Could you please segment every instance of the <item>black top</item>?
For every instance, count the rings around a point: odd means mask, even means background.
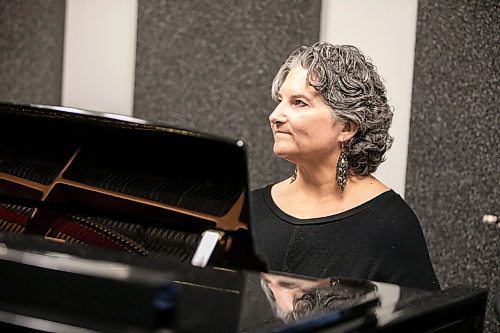
[[[270,270],[287,272],[317,277],[346,277],[393,283],[403,286],[424,289],[440,289],[431,263],[423,234],[419,222],[411,209],[398,194],[391,190],[383,193],[367,202],[344,212],[330,216],[307,219],[298,219],[283,212],[274,202],[271,196],[271,185],[252,192],[253,218],[253,228],[256,250],[268,264]]]

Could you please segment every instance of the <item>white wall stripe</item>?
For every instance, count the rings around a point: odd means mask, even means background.
[[[137,9],[137,0],[66,0],[66,8],[62,89],[62,105],[100,111],[129,115],[133,113],[134,84],[136,45]]]
[[[380,167],[374,175],[380,180],[400,194],[404,196],[410,119],[415,39],[417,14],[417,0],[322,0],[322,6],[320,32],[320,40],[327,41],[337,44],[350,44],[358,47],[373,60],[386,85],[390,105],[394,106],[395,112],[391,133],[395,139],[393,146],[387,155],[387,159]]]

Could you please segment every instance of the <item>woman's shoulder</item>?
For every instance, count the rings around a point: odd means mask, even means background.
[[[405,201],[398,193],[375,178],[370,176],[362,179],[357,183],[352,194],[353,201],[370,203],[371,206],[377,208],[384,215],[390,212],[402,214],[409,214],[414,216],[414,212]]]
[[[271,192],[277,191],[275,190],[282,191],[283,189],[283,185],[287,186],[286,185],[287,183],[287,179],[285,179],[285,180],[265,185],[261,187],[252,190],[251,192],[251,196],[254,197],[258,197],[262,198],[267,197],[269,198],[271,196]]]
[[[391,189],[391,190],[387,191],[384,196],[379,196],[380,200],[378,202],[378,208],[385,214],[389,213],[399,215],[406,215],[411,217],[417,219],[415,214],[411,207],[407,203],[398,193]]]
[[[259,209],[268,205],[266,202],[269,200],[271,189],[274,184],[269,184],[262,187],[257,188],[250,191],[250,196],[251,204],[253,209]]]
[[[421,235],[423,239],[421,226],[417,216],[413,210],[397,192],[390,190],[378,198],[377,202],[371,207],[373,208],[370,213],[370,219],[373,223],[373,227],[379,230],[386,235],[405,243],[408,239],[418,239]]]
[[[269,184],[262,187],[257,188],[253,189],[250,191],[250,195],[253,197],[261,197],[265,194],[263,193],[269,192],[274,184]]]
[[[390,190],[390,188],[373,176],[369,175],[370,176],[356,176],[350,177],[349,181],[346,188],[345,195],[345,200],[352,202],[354,206],[364,202],[367,202],[378,197],[382,194]]]

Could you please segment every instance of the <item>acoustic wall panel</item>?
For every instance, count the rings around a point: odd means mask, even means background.
[[[0,20],[1,24],[0,35],[0,100],[5,102],[32,103],[59,105],[61,101],[61,83],[64,25],[64,16],[65,2],[59,0],[33,1],[16,0],[12,1],[0,1]]]
[[[500,8],[497,0],[474,1],[460,0],[435,1],[419,0],[409,152],[406,185],[406,199],[415,210],[422,223],[439,280],[443,287],[462,284],[490,288],[490,300],[486,321],[486,332],[500,332],[500,325],[493,311],[493,296],[500,291],[500,228],[481,223],[482,214],[500,214],[500,138],[498,134],[500,127],[499,95],[500,87]]]
[[[314,43],[319,37],[320,0],[290,1],[286,0],[232,1],[211,0],[201,1],[139,1],[135,89],[134,116],[149,119],[161,120],[179,127],[198,130],[227,137],[243,139],[249,146],[252,186],[256,187],[285,177],[292,172],[291,165],[275,157],[272,152],[273,141],[267,118],[275,106],[270,96],[271,84],[275,74],[290,52],[301,45]]]

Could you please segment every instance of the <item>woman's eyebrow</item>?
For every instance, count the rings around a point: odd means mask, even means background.
[[[313,97],[302,93],[297,93],[299,94],[292,94],[290,97],[290,99],[304,99],[309,101],[313,100]]]

